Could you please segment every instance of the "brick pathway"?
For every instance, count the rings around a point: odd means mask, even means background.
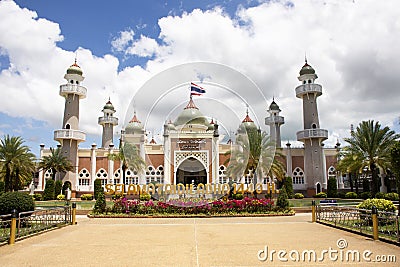
[[[65,227],[34,237],[19,241],[13,246],[8,245],[0,247],[0,266],[165,266],[316,266],[399,266],[400,258],[400,248],[396,246],[318,224],[309,222],[312,216],[308,213],[287,217],[230,218],[156,219],[90,219],[84,216],[78,216],[78,225]],[[397,263],[364,262],[362,258],[359,262],[350,261],[346,263],[345,256],[349,250],[358,250],[361,254],[368,249],[374,254],[368,255],[372,260],[377,255],[396,255]],[[297,255],[294,249],[299,252],[300,257],[305,250],[316,250],[317,262],[308,261],[308,255],[306,251],[306,261],[295,262],[289,258],[289,251],[293,259]],[[279,261],[277,252],[273,254],[273,261],[270,257],[264,261],[257,259],[264,257],[267,245],[269,257],[272,250],[283,250],[288,253],[282,256],[289,261]],[[324,261],[318,262],[322,251],[331,249],[332,257],[339,256],[337,261],[330,260],[328,252],[324,254]],[[345,239],[347,247],[341,250],[336,246],[339,238]],[[340,261],[340,252],[344,259]],[[337,255],[332,250],[338,250]]]

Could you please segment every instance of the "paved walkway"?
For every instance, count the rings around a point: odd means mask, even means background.
[[[400,248],[396,246],[318,224],[310,222],[311,215],[306,213],[288,217],[231,218],[141,219],[90,219],[84,216],[78,216],[78,225],[66,227],[17,242],[13,247],[8,245],[0,247],[0,266],[167,266],[359,266],[399,266],[400,256]],[[369,250],[373,253],[367,256],[373,261],[377,255],[395,255],[398,263],[387,263],[367,262],[362,259],[362,255],[365,250]],[[351,260],[346,262],[346,256],[356,250],[361,254],[360,262]],[[279,260],[277,251],[271,254],[272,250],[283,250],[281,258],[286,258],[287,262]],[[339,245],[347,244],[346,248],[338,249],[337,239],[344,239]],[[314,262],[311,250],[316,252],[316,262]],[[306,261],[302,261],[301,256],[305,250]],[[293,261],[298,256],[300,261]],[[307,260],[310,253],[311,261]],[[268,256],[265,260],[266,249]]]

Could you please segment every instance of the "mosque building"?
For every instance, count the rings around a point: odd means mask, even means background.
[[[219,127],[217,121],[206,119],[191,97],[187,104],[175,120],[166,122],[164,126],[162,144],[146,137],[146,130],[140,120],[140,116],[135,112],[126,127],[121,131],[120,146],[127,142],[136,145],[145,164],[144,171],[133,170],[129,168],[125,170],[125,184],[147,184],[151,183],[168,184],[216,184],[229,182],[233,178],[226,176],[228,153],[234,145],[232,141],[222,142],[219,137]],[[114,117],[115,108],[109,99],[101,111],[103,115],[98,118],[98,123],[102,128],[102,142],[100,147],[95,144],[88,148],[82,148],[78,145],[86,140],[86,134],[79,129],[79,112],[80,100],[86,97],[87,89],[81,84],[84,80],[83,72],[76,62],[67,69],[65,76],[66,84],[60,85],[60,95],[65,98],[63,122],[61,129],[54,131],[54,139],[60,143],[62,153],[72,164],[73,170],[56,176],[64,183],[70,183],[73,198],[88,193],[93,193],[95,179],[101,179],[103,185],[123,183],[122,166],[120,161],[113,159],[108,155],[119,153],[119,148],[114,146],[113,141],[114,128],[118,123],[118,118]],[[270,127],[270,136],[283,156],[282,160],[286,167],[286,175],[292,177],[294,192],[301,192],[307,196],[312,196],[319,192],[326,191],[328,178],[337,176],[335,168],[339,143],[333,148],[324,147],[323,141],[328,138],[328,131],[320,127],[317,105],[317,99],[322,93],[322,86],[315,83],[317,76],[314,70],[306,61],[299,74],[300,85],[295,88],[296,97],[302,99],[303,111],[303,129],[297,132],[297,140],[303,143],[304,147],[294,147],[288,142],[285,147],[281,147],[280,128],[285,122],[280,109],[274,99],[270,105],[264,123]],[[52,177],[51,170],[41,170],[35,183],[37,193],[44,190],[46,180]],[[242,122],[244,126],[257,127],[247,112]],[[234,181],[247,184],[251,182],[250,173]],[[50,155],[50,149],[41,144],[40,157]],[[275,177],[258,177],[258,182],[265,185]],[[343,178],[338,175],[338,189],[344,187]]]

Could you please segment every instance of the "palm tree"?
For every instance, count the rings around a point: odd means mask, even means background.
[[[73,169],[73,167],[71,163],[68,159],[68,158],[62,155],[61,149],[58,146],[56,149],[50,148],[50,155],[45,156],[40,160],[39,165],[38,164],[39,169],[43,169],[44,171],[51,170],[52,172],[52,180],[56,180],[56,173],[66,172],[74,170]]]
[[[31,181],[32,177],[35,167],[35,156],[30,150],[28,146],[23,145],[24,141],[21,137],[17,137],[6,135],[0,142],[0,156],[1,176],[4,176],[5,190],[6,192],[11,191],[22,189],[24,185]]]
[[[381,128],[380,122],[368,121],[362,121],[354,132],[352,132],[350,138],[343,139],[350,144],[346,150],[352,155],[356,156],[359,165],[368,167],[368,171],[372,178],[371,189],[371,193],[374,195],[379,191],[379,167],[385,171],[390,167],[390,151],[396,141],[400,136],[388,127]]]
[[[354,152],[349,151],[349,147],[344,147],[340,153],[339,154],[339,159],[337,167],[337,169],[343,173],[347,173],[349,175],[349,179],[351,190],[352,193],[353,191],[354,186],[353,182],[353,178],[355,181],[356,192],[358,195],[358,182],[359,174],[361,174],[367,167],[364,163],[363,165],[362,155],[353,153]]]
[[[126,171],[127,169],[136,170],[138,173],[142,171],[145,167],[145,162],[140,155],[138,147],[136,145],[129,143],[124,143],[119,149],[118,153],[116,154],[110,154],[109,153],[108,158],[113,161],[118,160],[121,162],[122,175],[123,179],[123,184],[125,184],[126,180]]]

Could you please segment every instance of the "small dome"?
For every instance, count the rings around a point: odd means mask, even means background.
[[[191,98],[189,102],[187,105],[177,118],[175,122],[174,123],[175,126],[179,126],[189,124],[198,124],[207,126],[210,130],[210,124],[208,121],[199,110],[194,103],[192,99]]]
[[[306,60],[305,64],[300,71],[300,73],[298,74],[302,75],[311,74],[315,74],[315,71],[307,62]]]
[[[280,108],[279,107],[274,100],[273,100],[269,107],[270,110],[275,110],[280,111]]]
[[[143,132],[143,126],[141,122],[137,119],[136,112],[135,112],[133,117],[126,127],[125,129],[125,133],[130,134],[141,132]]]
[[[103,110],[106,109],[112,110],[115,111],[114,107],[109,99],[108,101],[104,107],[103,106]]]
[[[78,66],[75,60],[74,64],[71,65],[67,70],[67,74],[75,74],[83,76],[81,75],[83,75],[83,71],[81,69],[79,65]]]
[[[248,113],[248,111],[245,113],[247,113],[245,118],[243,119],[242,124],[246,129],[251,128],[257,128],[256,124],[254,122],[250,117]]]

